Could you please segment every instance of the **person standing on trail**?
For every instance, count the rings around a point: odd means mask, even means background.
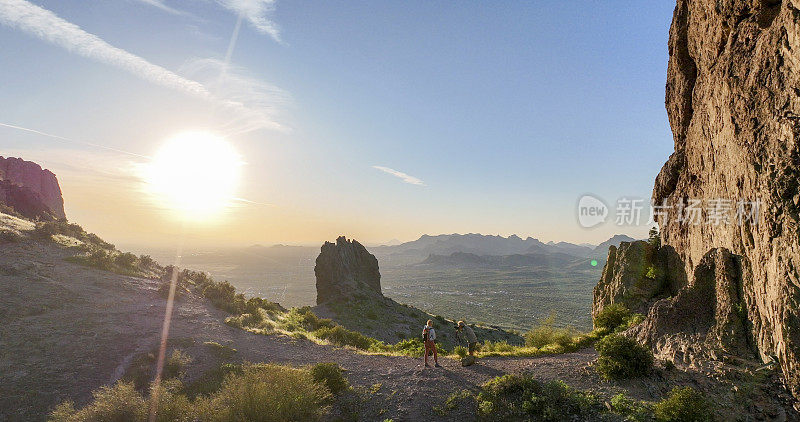
[[[469,355],[473,357],[477,344],[477,338],[472,328],[465,324],[464,321],[458,321],[457,326],[457,336],[468,344]]]
[[[429,353],[432,351],[434,356],[435,367],[441,367],[438,363],[438,356],[435,342],[436,338],[436,334],[434,329],[432,320],[428,320],[426,324],[423,329],[423,341],[425,350],[424,355],[425,367],[429,367],[428,360]]]

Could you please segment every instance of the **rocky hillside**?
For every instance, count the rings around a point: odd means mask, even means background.
[[[678,258],[666,268],[630,248],[610,253],[595,305],[616,301],[613,280],[622,271],[639,272],[641,264],[654,267],[654,273],[672,274],[675,261],[684,270],[666,284],[688,282],[675,296],[656,301],[636,335],[649,343],[658,354],[688,361],[699,355],[721,360],[723,354],[753,355],[767,361],[776,357],[795,396],[800,397],[800,94],[800,2],[792,0],[739,1],[735,0],[678,0],[670,30],[666,98],[666,106],[674,138],[675,150],[657,177],[653,192],[653,202],[668,207],[658,218],[663,244]],[[634,306],[659,296],[640,289],[633,293]],[[655,281],[644,290],[661,288]]]
[[[56,176],[48,170],[42,169],[38,164],[13,157],[5,158],[0,155],[0,203],[6,205],[21,215],[31,218],[48,218],[65,219],[64,203],[62,197],[61,190]]]
[[[314,312],[321,316],[332,319],[346,327],[391,344],[409,338],[417,337],[426,321],[430,319],[434,320],[439,338],[445,347],[451,348],[457,344],[454,327],[455,322],[397,302],[383,295],[381,288],[378,260],[357,241],[340,236],[335,243],[326,242],[322,245],[315,267],[318,306],[314,308]],[[481,338],[492,341],[507,341],[513,344],[520,344],[524,341],[519,334],[511,333],[495,327],[478,326],[473,328]]]

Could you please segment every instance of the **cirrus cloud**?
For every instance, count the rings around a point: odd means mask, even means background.
[[[425,186],[425,184],[422,180],[418,178],[397,170],[388,167],[375,165],[371,167],[401,179],[404,182],[410,184],[421,186]]]

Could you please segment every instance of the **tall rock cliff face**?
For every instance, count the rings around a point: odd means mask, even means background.
[[[62,219],[66,218],[61,190],[56,176],[48,170],[42,169],[38,164],[13,157],[5,158],[0,155],[0,181],[4,181],[0,187],[0,201],[28,217],[33,218],[41,218],[48,214],[55,218]]]
[[[344,236],[340,236],[335,243],[327,242],[323,244],[314,269],[316,277],[317,304],[345,301],[355,298],[364,300],[370,296],[377,296],[382,298],[378,262],[374,255],[368,252],[365,247],[355,240],[347,240]]]
[[[666,90],[666,106],[674,137],[675,150],[656,179],[653,202],[673,207],[667,214],[658,217],[663,243],[673,248],[685,265],[685,273],[694,275],[685,291],[652,307],[637,336],[650,342],[657,353],[672,354],[679,336],[689,336],[730,352],[745,350],[749,340],[760,357],[776,356],[795,395],[800,398],[800,175],[800,0],[678,0],[669,36],[669,59]],[[676,218],[678,208],[690,206],[693,199],[702,201],[702,221]],[[730,208],[730,223],[709,221],[711,208]],[[747,221],[754,204],[745,204],[741,225],[736,215],[739,201],[759,201],[757,218]],[[691,318],[700,321],[693,327]]]

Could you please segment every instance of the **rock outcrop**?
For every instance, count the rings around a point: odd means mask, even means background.
[[[0,182],[0,201],[25,216],[31,218],[44,218],[49,217],[59,219],[66,218],[61,190],[56,176],[48,170],[42,169],[38,164],[13,157],[5,158],[0,155]]]
[[[683,264],[672,248],[668,247],[656,248],[646,241],[636,241],[632,242],[621,242],[619,247],[609,246],[608,257],[600,281],[595,287],[592,314],[594,318],[605,306],[616,303],[622,304],[634,312],[646,313],[650,306],[658,299],[675,295],[683,287],[687,284]]]
[[[800,0],[678,0],[670,30],[666,98],[666,108],[673,133],[675,150],[658,175],[653,190],[653,203],[667,205],[667,213],[657,216],[664,244],[673,248],[685,265],[685,273],[694,275],[692,283],[669,302],[658,302],[636,335],[649,341],[657,353],[671,354],[680,345],[676,335],[701,337],[729,352],[741,351],[748,337],[763,360],[776,355],[788,384],[799,398],[800,394]],[[699,221],[686,212],[693,204],[702,210]],[[739,292],[734,315],[725,301],[734,301],[733,289]],[[697,318],[703,322],[696,328],[687,320]],[[740,322],[746,326],[745,332],[738,335]],[[721,221],[718,211],[727,211]]]
[[[673,297],[660,300],[651,307],[645,321],[631,329],[630,333],[643,343],[657,350],[659,357],[677,362],[697,364],[704,360],[721,360],[727,355],[751,358],[756,357],[743,300],[743,286],[741,260],[726,249],[712,249],[702,259],[695,269],[692,283]]]
[[[344,236],[340,236],[335,243],[327,242],[323,244],[314,269],[316,277],[317,301],[318,305],[325,303],[347,301],[353,298],[364,299],[375,295],[382,297],[378,262],[374,255],[368,252],[365,247],[355,240],[347,240]]]

